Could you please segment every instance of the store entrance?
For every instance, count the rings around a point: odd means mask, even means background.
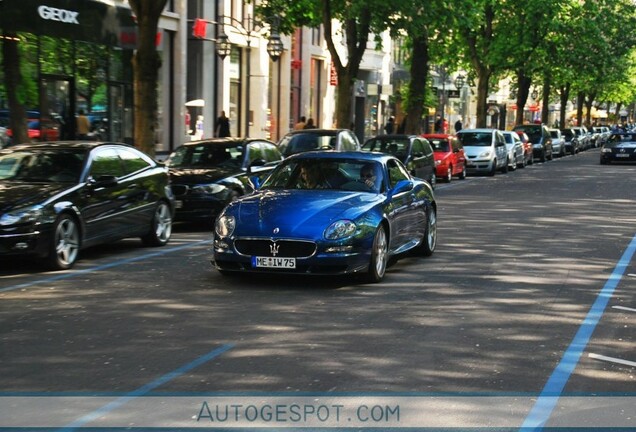
[[[72,77],[49,75],[43,75],[41,79],[40,98],[39,110],[40,115],[38,119],[28,119],[29,134],[33,140],[40,141],[52,141],[59,140],[74,139],[75,133],[75,108],[72,96],[75,92],[75,83]]]

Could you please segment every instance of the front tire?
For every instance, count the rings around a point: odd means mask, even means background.
[[[172,229],[172,216],[170,208],[166,202],[160,202],[157,207],[151,224],[151,228],[149,232],[141,238],[144,245],[149,246],[163,246],[167,244],[170,238]]]
[[[431,256],[434,252],[436,247],[437,239],[437,226],[436,211],[434,207],[431,207],[428,213],[427,218],[427,224],[424,237],[418,249],[419,254],[423,256]]]
[[[367,277],[368,282],[377,283],[383,279],[386,270],[388,259],[388,240],[384,226],[380,225],[375,233]]]
[[[53,270],[61,270],[70,269],[76,262],[80,247],[80,232],[79,227],[75,219],[67,214],[63,214],[54,222],[51,241],[49,248],[49,253],[47,260],[48,267]]]
[[[459,179],[462,180],[466,179],[467,175],[467,169],[466,164],[464,164],[461,173],[459,175]]]

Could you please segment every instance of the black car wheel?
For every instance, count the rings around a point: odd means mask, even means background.
[[[509,160],[510,159],[506,158],[505,162],[501,169],[500,169],[503,174],[508,173],[509,169]]]
[[[495,176],[496,172],[497,161],[496,159],[492,161],[492,166],[489,172],[488,173],[489,176]]]
[[[385,229],[383,225],[380,225],[376,231],[371,252],[371,256],[369,266],[367,277],[368,281],[374,283],[380,282],[384,278],[388,260],[388,241]]]
[[[427,223],[424,237],[421,243],[418,248],[419,254],[425,256],[431,256],[434,252],[436,246],[437,238],[437,226],[436,211],[434,207],[431,207],[427,215]]]
[[[545,149],[543,150],[542,150],[540,158],[541,163],[542,162],[546,162],[546,153]]]
[[[466,179],[467,175],[467,169],[466,164],[464,164],[461,173],[459,175],[459,179],[463,180]]]
[[[151,225],[150,231],[142,237],[142,242],[148,246],[162,246],[168,243],[171,235],[172,225],[172,218],[170,209],[167,203],[163,202],[160,202],[155,211]]]
[[[76,262],[80,247],[80,233],[78,225],[75,219],[67,214],[63,214],[58,217],[53,226],[51,241],[49,248],[49,254],[47,258],[48,267],[54,270],[62,270],[71,268]]]

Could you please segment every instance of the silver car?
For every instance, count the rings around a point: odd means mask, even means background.
[[[566,148],[565,143],[565,138],[559,129],[551,128],[549,131],[552,138],[552,146],[553,152],[556,156],[560,157],[565,156],[566,152],[565,153]]]
[[[478,129],[464,129],[457,133],[457,137],[463,145],[466,157],[468,173],[485,173],[493,177],[498,169],[504,173],[508,172],[508,168],[510,163],[508,159],[508,151],[504,136],[500,130],[488,128],[480,128]]]
[[[516,132],[508,131],[501,131],[505,139],[508,152],[508,156],[509,168],[514,171],[517,167],[524,168],[526,167],[527,161],[526,157],[525,157],[523,144],[519,136]]]

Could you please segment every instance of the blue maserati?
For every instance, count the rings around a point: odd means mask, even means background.
[[[433,191],[427,182],[413,177],[396,157],[382,153],[321,151],[301,153],[290,157],[283,161],[254,193],[242,197],[226,206],[216,219],[213,249],[213,264],[223,274],[234,272],[257,272],[330,275],[341,274],[361,274],[370,282],[380,282],[384,277],[388,261],[391,257],[412,250],[424,256],[432,255],[436,245],[437,209]]]

